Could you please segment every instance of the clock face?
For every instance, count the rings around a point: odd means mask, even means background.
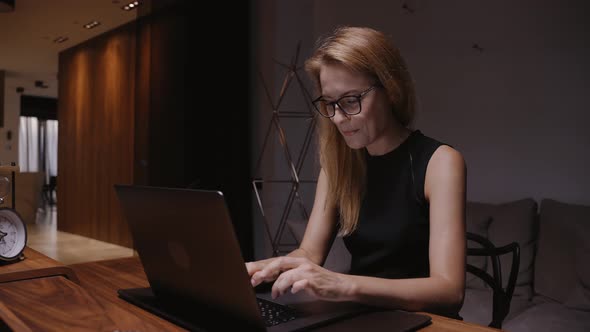
[[[0,259],[9,260],[16,258],[21,254],[26,244],[26,228],[21,218],[14,210],[4,208],[0,210]]]

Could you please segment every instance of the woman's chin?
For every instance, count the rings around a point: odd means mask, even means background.
[[[345,140],[346,143],[348,147],[354,150],[356,150],[360,149],[365,148],[365,145],[358,142],[351,142],[347,140]]]

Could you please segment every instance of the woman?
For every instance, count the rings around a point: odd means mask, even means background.
[[[465,280],[465,216],[466,166],[461,154],[452,148],[409,128],[414,116],[416,103],[413,84],[402,57],[386,35],[370,28],[342,27],[320,42],[315,52],[306,62],[306,70],[317,86],[320,96],[313,102],[319,114],[320,168],[314,203],[305,233],[299,248],[285,256],[246,263],[253,287],[264,282],[273,282],[272,293],[273,299],[289,291],[296,293],[303,290],[321,299],[337,301],[355,301],[376,306],[415,311],[431,311],[455,316],[462,306]],[[321,267],[338,232],[340,233],[352,257],[350,274],[335,273]]]

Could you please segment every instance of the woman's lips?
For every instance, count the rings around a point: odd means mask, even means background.
[[[346,131],[345,132],[344,130],[340,132],[345,136],[351,136],[355,134],[357,131],[358,133],[358,130],[354,130]]]

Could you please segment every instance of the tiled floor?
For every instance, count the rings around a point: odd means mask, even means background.
[[[133,256],[134,252],[132,249],[100,241],[69,233],[63,232],[57,230],[57,212],[55,207],[46,207],[44,210],[40,209],[37,215],[37,223],[33,225],[27,225],[27,233],[28,237],[27,244],[29,247],[65,264],[70,264],[108,259],[127,257]]]

